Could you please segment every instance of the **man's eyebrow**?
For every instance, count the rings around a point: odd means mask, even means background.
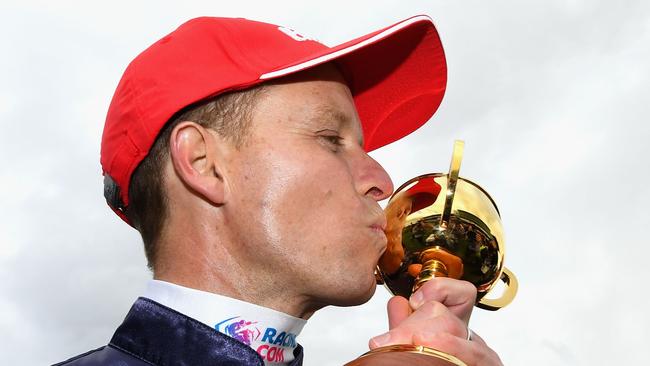
[[[349,122],[349,118],[346,114],[339,110],[333,108],[329,106],[320,106],[316,108],[314,115],[315,122],[320,122],[324,120],[334,120],[340,124],[344,124]]]
[[[313,116],[313,122],[318,123],[322,123],[323,120],[332,120],[337,122],[337,127],[340,128],[347,125],[349,126],[352,122],[352,119],[345,113],[337,109],[333,108],[329,106],[319,106],[316,110]],[[363,135],[364,134],[360,134],[358,142],[359,142],[360,146],[364,146]]]

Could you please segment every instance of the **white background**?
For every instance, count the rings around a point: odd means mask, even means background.
[[[511,306],[493,314],[476,309],[471,326],[489,342],[507,365],[597,365],[650,364],[647,344],[650,334],[648,283],[650,254],[649,212],[650,94],[650,7],[647,1],[587,1],[569,0],[525,1],[330,1],[326,2],[240,1],[99,1],[0,2],[0,267],[0,363],[7,365],[49,364],[106,343],[149,277],[138,234],[120,221],[104,204],[98,148],[107,106],[124,68],[136,54],[189,18],[202,15],[240,16],[284,25],[333,45],[420,13],[429,14],[438,26],[449,64],[448,92],[439,111],[427,125],[405,139],[373,153],[397,183],[424,172],[447,170],[453,139],[463,138],[467,145],[461,175],[481,183],[498,202],[506,228],[508,250],[505,264],[520,277],[520,294]],[[374,298],[361,308],[325,308],[310,320],[299,340],[306,348],[306,365],[340,365],[365,351],[368,338],[385,331],[386,290],[379,288]]]

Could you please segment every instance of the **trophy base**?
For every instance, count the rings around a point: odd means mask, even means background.
[[[392,345],[374,349],[364,354],[358,358],[344,365],[345,366],[392,366],[399,365],[422,366],[467,366],[464,362],[453,356],[437,350],[423,346],[409,345]]]

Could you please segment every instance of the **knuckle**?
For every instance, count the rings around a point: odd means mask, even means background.
[[[443,304],[437,301],[427,301],[422,305],[421,310],[425,313],[430,315],[431,316],[436,316],[444,313],[448,310],[447,309]],[[417,310],[420,311],[420,309]]]
[[[446,279],[437,277],[426,282],[422,288],[426,295],[438,295],[446,293],[446,287],[444,283]]]
[[[461,281],[462,286],[462,290],[466,295],[472,302],[473,304],[476,300],[477,296],[477,289],[471,282],[467,281]]]

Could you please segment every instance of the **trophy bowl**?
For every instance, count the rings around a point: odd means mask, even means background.
[[[477,306],[489,310],[496,310],[508,304],[514,296],[513,274],[503,266],[505,250],[503,229],[498,208],[487,192],[469,179],[458,178],[454,191],[449,195],[449,174],[433,173],[413,178],[398,188],[385,209],[387,220],[387,248],[378,264],[378,270],[385,285],[391,293],[409,298],[423,283],[435,276],[442,276],[469,281],[477,287]],[[484,298],[495,286],[500,278],[509,287],[500,299]],[[450,196],[452,200],[451,212],[445,213],[445,205]]]
[[[387,248],[378,263],[377,271],[381,280],[391,293],[408,298],[429,279],[441,276],[470,281],[477,289],[477,307],[489,310],[496,310],[509,304],[516,294],[517,282],[513,274],[503,265],[505,252],[504,233],[499,211],[494,201],[487,192],[476,183],[458,176],[464,143],[456,141],[449,174],[435,173],[418,176],[401,185],[392,196],[385,209],[387,220],[386,234],[387,238]],[[485,297],[497,284],[500,279],[506,288],[498,299]]]
[[[497,310],[509,304],[515,297],[518,287],[516,276],[504,266],[505,245],[503,228],[499,211],[494,201],[484,189],[470,180],[458,177],[464,148],[463,141],[456,141],[449,173],[435,173],[422,175],[409,180],[398,188],[390,199],[385,209],[387,224],[385,231],[387,239],[387,247],[378,263],[376,273],[378,283],[383,283],[392,294],[408,298],[427,281],[435,277],[446,277],[468,281],[477,288],[476,306],[488,310]],[[393,345],[372,350],[347,365],[466,365],[462,361],[441,351],[418,345]],[[500,280],[504,285],[499,297],[487,296],[498,284]]]

